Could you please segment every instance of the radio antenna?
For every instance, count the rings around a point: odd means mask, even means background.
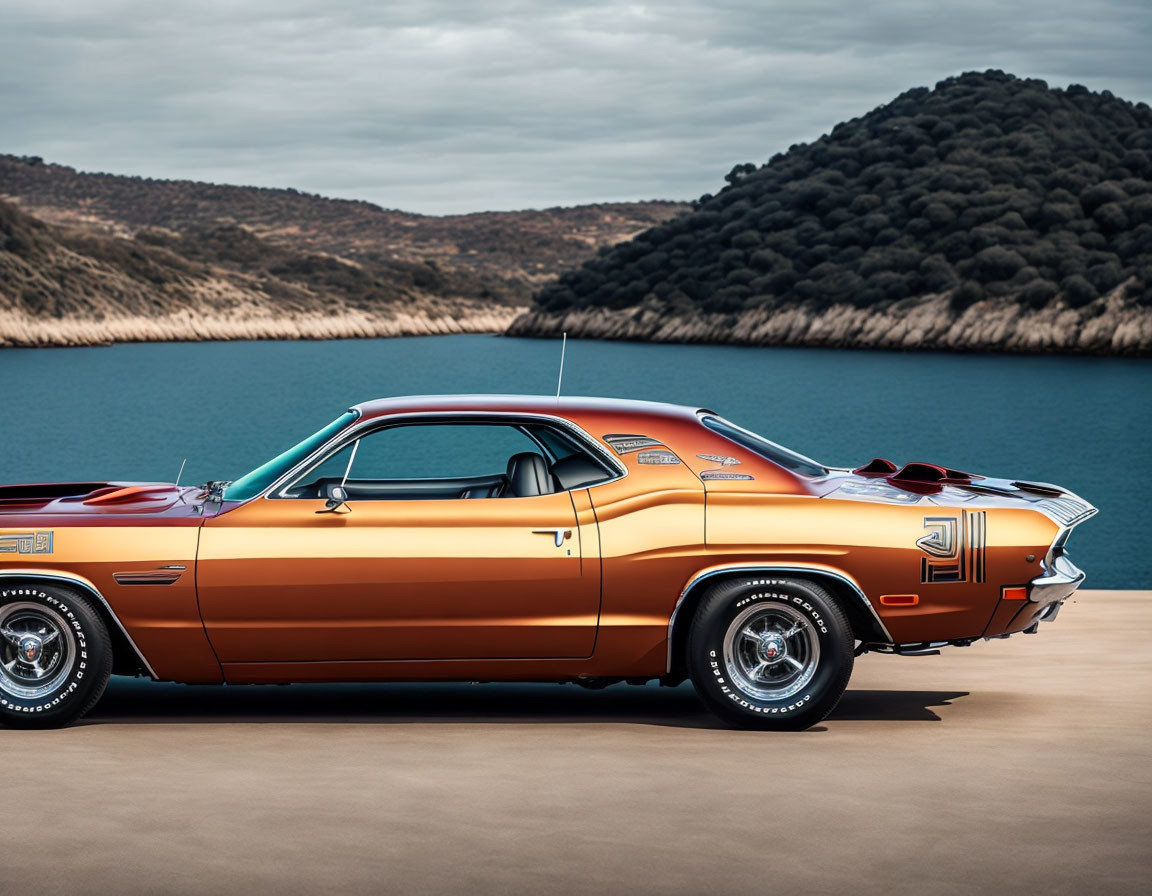
[[[186,464],[187,458],[185,457],[182,462],[175,481],[175,488],[179,489],[180,481]],[[178,495],[182,502],[184,501],[182,493]]]
[[[562,347],[560,363],[556,396],[558,400],[561,394],[561,390],[564,367],[566,346],[566,330],[562,335]]]

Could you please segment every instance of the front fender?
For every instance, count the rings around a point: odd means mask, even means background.
[[[144,668],[154,680],[159,679],[155,671],[135,642],[107,600],[94,583],[81,575],[62,570],[35,568],[6,568],[0,571],[0,588],[4,587],[6,583],[22,581],[52,581],[73,586],[95,599],[97,611],[104,617],[105,623],[113,633],[118,632]]]

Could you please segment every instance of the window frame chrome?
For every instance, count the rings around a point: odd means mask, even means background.
[[[297,484],[298,480],[315,466],[353,442],[372,432],[397,424],[416,424],[423,419],[429,422],[489,422],[514,426],[516,422],[542,423],[558,427],[566,432],[614,473],[604,480],[578,488],[592,488],[618,481],[628,475],[628,469],[581,427],[565,417],[530,412],[498,411],[417,411],[388,414],[366,418],[357,408],[350,408],[360,416],[275,481],[257,497],[268,500],[308,500],[285,494],[286,490]],[[567,493],[578,490],[574,488],[556,493]]]

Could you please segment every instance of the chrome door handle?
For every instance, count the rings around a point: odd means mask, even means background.
[[[554,529],[542,529],[532,530],[534,534],[554,535],[554,542],[556,547],[562,547],[565,540],[571,537],[572,533],[571,529],[558,528]]]

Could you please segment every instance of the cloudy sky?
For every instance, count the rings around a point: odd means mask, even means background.
[[[1152,101],[1152,4],[1147,0],[700,0],[652,3],[488,0],[0,0],[0,152],[35,155],[87,170],[297,188],[431,214],[644,198],[691,198],[716,188],[733,163],[756,161],[815,137],[907,90],[970,69],[999,68],[1059,85],[1079,83],[1133,100]]]

